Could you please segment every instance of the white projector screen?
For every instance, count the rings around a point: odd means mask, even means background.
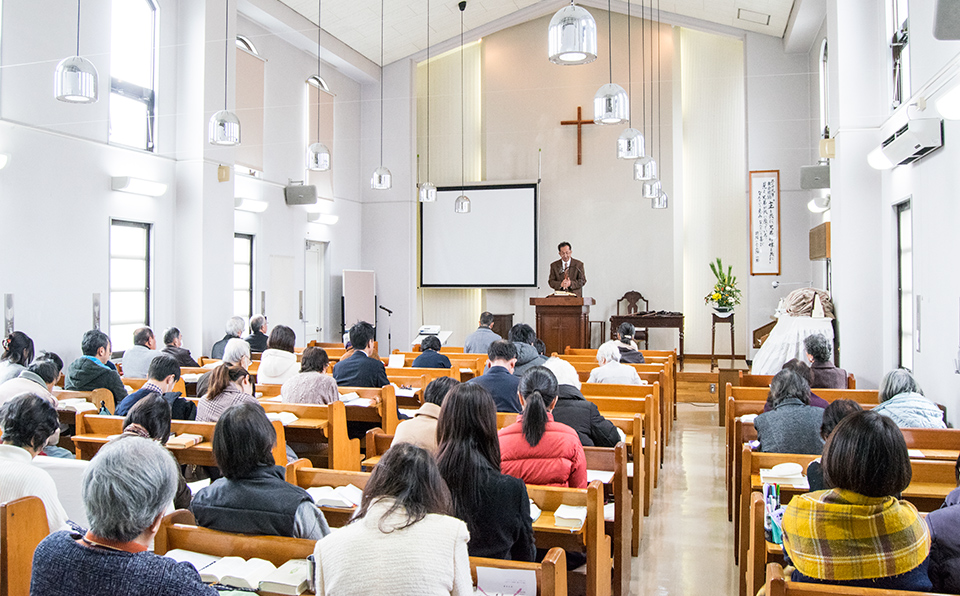
[[[533,183],[439,188],[435,203],[420,203],[421,287],[537,287],[537,185]],[[455,199],[465,193],[471,201],[471,212],[463,214],[454,212]]]

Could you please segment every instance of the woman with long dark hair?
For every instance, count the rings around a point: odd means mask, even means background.
[[[470,532],[469,552],[471,556],[528,561],[533,561],[536,556],[527,490],[523,481],[501,473],[500,446],[497,434],[496,405],[489,393],[481,386],[467,383],[455,386],[444,400],[440,413],[437,429],[439,448],[437,456],[438,467],[451,493],[454,515],[466,522]]]
[[[522,377],[519,386],[519,393],[524,409],[517,421],[499,431],[502,467],[504,472],[521,479],[528,484],[587,488],[587,475],[584,451],[576,431],[568,426],[554,421],[551,413],[558,400],[558,382],[553,372],[541,365],[530,369]]]
[[[31,338],[21,331],[14,331],[2,341],[2,354],[0,354],[0,383],[16,377],[31,363],[34,357],[34,344]]]
[[[205,422],[217,422],[222,414],[232,406],[244,403],[260,404],[253,395],[253,384],[248,372],[241,366],[234,366],[223,364],[210,371],[211,378],[207,393],[198,400],[196,421]]]
[[[451,497],[433,458],[426,450],[408,443],[393,445],[384,455],[366,483],[358,510],[349,524],[318,542],[315,548],[317,594],[376,594],[380,596],[435,595],[472,596],[473,590],[467,545],[470,536],[463,521],[451,517]],[[358,572],[357,563],[366,560],[377,562]]]

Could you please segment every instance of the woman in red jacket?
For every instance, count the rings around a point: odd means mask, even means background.
[[[500,430],[501,468],[504,473],[520,478],[527,484],[584,488],[588,485],[584,451],[576,431],[568,426],[554,421],[551,412],[556,404],[558,393],[558,383],[554,373],[542,366],[535,366],[523,375],[519,385],[519,395],[524,408],[523,413],[515,423]]]

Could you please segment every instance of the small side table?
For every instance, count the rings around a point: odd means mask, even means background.
[[[716,327],[718,323],[729,323],[730,327],[731,351],[731,360],[735,359],[735,346],[734,313],[732,312],[725,316],[720,316],[715,311],[712,315],[712,327],[711,350],[711,373],[718,365],[715,348],[716,334]]]

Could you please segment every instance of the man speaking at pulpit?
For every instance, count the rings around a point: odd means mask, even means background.
[[[558,246],[560,260],[551,263],[548,285],[556,291],[570,292],[578,296],[582,296],[582,288],[586,282],[583,262],[572,258],[572,248],[569,242],[561,242]]]

